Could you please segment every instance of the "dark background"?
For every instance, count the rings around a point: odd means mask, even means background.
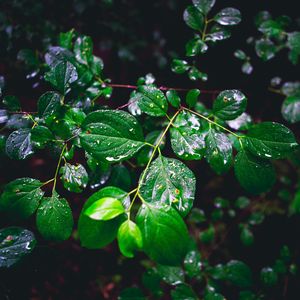
[[[18,1],[0,0],[0,75],[4,75],[6,80],[6,94],[13,94],[20,97],[24,110],[36,110],[36,99],[48,88],[43,84],[33,88],[36,79],[27,79],[25,70],[16,60],[17,52],[23,48],[37,49],[42,52],[49,41],[45,41],[45,35],[49,36],[51,43],[55,45],[55,38],[59,32],[74,28],[80,32],[91,36],[94,42],[94,53],[104,59],[106,77],[111,78],[113,83],[135,84],[137,78],[151,72],[157,79],[157,84],[174,87],[220,90],[234,88],[242,90],[249,98],[248,110],[256,120],[269,120],[283,122],[280,112],[282,98],[267,91],[271,77],[280,76],[285,81],[299,79],[299,67],[294,66],[287,60],[287,53],[283,51],[274,59],[266,63],[259,60],[254,53],[252,47],[246,44],[247,37],[258,35],[253,23],[254,16],[261,10],[268,10],[275,16],[286,14],[294,19],[299,17],[299,3],[294,0],[277,1],[257,0],[247,1],[235,0],[217,1],[212,13],[229,6],[236,7],[242,12],[243,20],[241,24],[232,30],[232,37],[228,40],[218,43],[199,59],[199,69],[208,73],[209,79],[207,83],[193,83],[187,79],[185,75],[176,75],[170,71],[169,64],[174,56],[185,58],[184,44],[193,36],[193,31],[186,26],[182,18],[183,11],[190,1],[175,0],[171,1],[164,0],[144,1],[139,0],[115,1],[112,6],[101,1],[50,1],[22,0]],[[48,244],[38,236],[39,244],[31,257],[16,269],[0,272],[0,299],[115,299],[120,289],[139,283],[143,268],[137,263],[143,256],[139,256],[134,260],[125,260],[119,255],[116,243],[103,250],[93,251],[82,249],[74,238],[62,244]],[[256,233],[255,247],[241,248],[238,239],[238,232],[232,232],[227,239],[226,246],[234,257],[248,262],[254,270],[274,261],[282,244],[287,244],[299,250],[300,222],[298,218],[273,217],[268,219]],[[215,196],[222,196],[234,199],[244,193],[237,184],[232,172],[223,178],[216,177],[204,162],[189,165],[198,176],[197,199],[196,206],[201,207],[208,205]],[[0,183],[3,184],[18,177],[26,176],[46,180],[53,174],[56,163],[54,159],[49,156],[39,154],[21,163],[1,159]],[[240,73],[241,62],[232,56],[237,48],[244,49],[252,58],[254,71],[250,76]],[[88,190],[79,196],[66,192],[61,189],[60,193],[68,199],[77,218],[83,203],[92,192]],[[110,100],[111,106],[116,107],[128,101],[129,90],[116,90]],[[287,299],[298,299],[300,282],[292,282]],[[6,38],[7,24],[15,28],[10,41]],[[212,259],[216,262],[227,256],[220,250]],[[295,171],[288,166],[283,169],[295,181]],[[34,230],[34,219],[25,224],[18,224]],[[211,96],[203,96],[203,101],[209,106],[212,100]],[[282,299],[275,289],[273,299]],[[120,57],[120,52],[129,54],[124,58]],[[288,125],[294,130],[299,132],[299,128]],[[0,221],[2,226],[10,225]]]

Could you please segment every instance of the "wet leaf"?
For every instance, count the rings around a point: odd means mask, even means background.
[[[93,44],[92,39],[88,36],[81,36],[77,38],[74,44],[74,50],[75,56],[78,62],[79,62],[82,64],[88,65],[92,60],[93,58],[92,51],[93,53]]]
[[[215,4],[216,1],[214,0],[192,0],[195,7],[197,7],[197,9],[201,11],[204,15],[208,14],[208,12],[212,9]]]
[[[175,289],[171,291],[171,296],[172,300],[183,300],[181,299],[188,300],[197,300],[199,299],[196,294],[190,286],[184,283],[179,285],[175,288]]]
[[[196,182],[194,174],[181,162],[175,159],[164,157],[160,155],[156,160],[152,162],[149,168],[146,172],[145,176],[142,173],[140,180],[141,187],[140,189],[140,193],[144,200],[151,203],[155,203],[166,204],[175,207],[182,216],[186,216],[192,207],[194,199]],[[144,179],[142,183],[141,181],[143,177],[144,176]]]
[[[91,113],[87,116],[82,125],[84,131],[80,136],[81,145],[87,152],[99,159],[113,162],[121,161],[131,157],[140,149],[144,146],[144,143],[142,129],[134,117],[128,113],[122,111],[112,110],[100,110]]]
[[[60,198],[58,194],[54,193],[51,197],[47,197],[43,198],[39,207],[37,211],[36,220],[37,227],[43,238],[47,240],[60,241],[67,240],[70,236],[72,232],[74,222],[71,209],[66,199]]]
[[[202,30],[202,29],[204,25],[204,17],[202,13],[194,6],[188,6],[185,10],[183,16],[183,18],[186,24],[191,28],[195,30]]]
[[[229,26],[236,25],[240,23],[241,21],[241,14],[239,10],[234,8],[228,7],[229,8],[222,9],[214,18],[214,20],[218,23],[222,25]]]
[[[5,186],[0,198],[0,211],[4,212],[8,215],[14,218],[19,219],[26,219],[30,217],[37,209],[42,198],[44,193],[40,188],[43,184],[38,180],[30,178],[19,178],[9,183]]]
[[[160,264],[167,265],[179,265],[182,261],[186,254],[189,238],[187,228],[184,222],[176,210],[171,207],[160,204],[155,206],[143,204],[139,210],[136,219],[137,224],[141,230],[144,244],[143,250],[151,259]]]
[[[166,92],[166,96],[168,101],[173,107],[178,108],[180,107],[181,101],[181,100],[178,94],[175,90],[169,90]]]
[[[298,96],[293,96],[287,97],[284,101],[282,105],[281,111],[284,118],[286,120],[291,123],[295,123],[300,121],[300,95]]]
[[[36,244],[36,240],[32,232],[28,230],[18,227],[9,227],[0,230],[0,268],[8,268],[14,265],[20,261],[24,257],[32,252]]]
[[[40,117],[49,117],[56,113],[60,108],[62,103],[61,104],[62,100],[61,95],[55,92],[50,91],[45,93],[39,98],[38,103],[38,113]]]

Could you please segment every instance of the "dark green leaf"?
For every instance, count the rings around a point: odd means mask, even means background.
[[[242,113],[240,116],[233,120],[227,121],[228,126],[235,130],[245,130],[249,128],[252,123],[252,119],[251,116],[246,113]]]
[[[206,158],[208,162],[214,171],[218,174],[224,173],[228,171],[232,165],[233,160],[232,157],[232,146],[230,141],[226,134],[217,132],[212,128],[207,135],[205,139],[206,151]]]
[[[178,93],[174,90],[168,90],[166,93],[166,95],[167,99],[172,106],[176,108],[179,108],[181,103],[180,97],[179,97]]]
[[[198,98],[200,94],[201,93],[199,89],[192,89],[191,91],[190,89],[186,96],[186,102],[190,108],[194,107],[198,100]]]
[[[232,283],[232,284],[242,288],[246,288],[251,286],[252,284],[252,273],[249,267],[244,263],[240,261],[234,260],[232,260],[226,264],[225,271],[226,275],[226,279]]]
[[[86,202],[84,205],[79,218],[78,229],[79,236],[82,246],[91,249],[96,249],[101,248],[105,246],[113,241],[117,235],[118,228],[123,220],[122,216],[106,221],[100,221],[94,220],[85,215],[85,210],[98,200],[105,197],[111,197],[121,200],[123,204],[127,209],[130,202],[130,200],[126,192],[118,188],[114,187],[105,187],[92,195]]]
[[[143,85],[145,86],[139,86],[138,88],[138,92],[136,95],[138,98],[138,105],[141,110],[147,114],[151,116],[165,116],[168,109],[168,105],[167,100],[164,94],[160,90],[153,86],[147,85]]]
[[[250,246],[252,245],[254,241],[254,237],[253,234],[247,226],[243,226],[241,231],[240,238],[242,242],[245,246]]]
[[[118,298],[118,300],[146,300],[142,292],[139,288],[127,288],[123,290]]]
[[[266,267],[262,269],[260,274],[260,278],[263,284],[268,287],[274,286],[277,282],[278,280],[278,276],[276,272],[270,267]]]
[[[2,102],[7,110],[11,112],[16,112],[21,110],[21,105],[19,99],[15,96],[5,96]]]
[[[157,203],[171,205],[177,209],[182,216],[186,216],[192,207],[195,194],[195,186],[196,182],[194,174],[181,162],[175,159],[164,157],[160,155],[156,160],[152,162],[145,175],[142,173],[140,180],[140,193],[144,200],[151,203]],[[142,178],[144,178],[143,182],[141,182]]]
[[[186,45],[186,55],[189,56],[195,56],[199,54],[199,53],[203,53],[207,52],[208,48],[207,44],[200,39],[200,37],[196,37],[196,38],[190,40]]]
[[[295,123],[300,121],[300,95],[298,96],[293,96],[287,97],[284,101],[282,105],[281,111],[284,118],[286,120],[291,123]]]
[[[234,8],[228,7],[229,8],[222,9],[214,18],[214,20],[218,23],[222,25],[228,26],[228,25],[230,26],[239,24],[241,21],[241,14],[239,10]]]
[[[104,67],[104,65],[103,61],[100,57],[94,56],[93,55],[92,60],[90,64],[91,66],[91,70],[95,76],[100,76]]]
[[[187,228],[184,222],[176,210],[169,206],[160,204],[155,206],[143,204],[138,212],[136,220],[139,227],[142,233],[144,245],[143,249],[148,256],[156,262],[165,265],[179,265],[186,255],[189,238]]]
[[[204,17],[202,13],[194,6],[188,6],[184,12],[183,17],[184,20],[186,24],[190,27],[195,30],[202,30],[204,25]]]
[[[266,20],[259,25],[258,30],[265,34],[266,36],[271,38],[273,37],[277,38],[283,33],[283,29],[284,25],[279,22],[269,19]]]
[[[246,109],[247,103],[247,99],[244,94],[237,90],[226,90],[222,92],[221,92],[215,100],[213,104],[213,113],[219,118],[223,120],[233,120],[235,119],[243,113]]]
[[[81,164],[73,165],[67,163],[60,169],[60,173],[62,174],[61,178],[63,182],[64,187],[68,190],[72,192],[80,193],[86,186],[88,182],[88,175],[85,169]]]
[[[57,90],[63,94],[67,94],[66,93],[69,87],[69,85],[78,79],[78,75],[75,67],[70,62],[66,61],[62,61],[45,74],[45,80],[51,83]]]
[[[55,193],[50,197],[46,197],[42,199],[41,204],[37,210],[36,221],[37,227],[42,236],[47,240],[61,241],[66,240],[70,237],[73,227],[73,220],[72,211],[66,199],[59,198],[59,194]]]
[[[259,39],[261,40],[257,40],[255,44],[255,48],[257,55],[265,61],[272,59],[275,55],[277,51],[275,44],[270,40],[268,39]]]
[[[142,129],[133,116],[126,112],[114,110],[98,110],[100,111],[93,112],[88,115],[83,123],[84,132],[80,136],[81,145],[87,152],[99,159],[114,162],[125,160],[131,157],[140,149],[144,146]]]
[[[134,251],[142,249],[143,243],[142,236],[141,232],[139,228],[135,223],[130,220],[128,220],[121,224],[121,225],[118,231],[118,243],[121,253],[125,256],[130,258],[134,256]]]
[[[190,278],[199,277],[197,276],[201,275],[201,271],[202,265],[200,253],[197,251],[193,250],[189,252],[188,252],[184,260],[184,267],[187,274]]]
[[[174,288],[176,289],[171,291],[171,296],[172,300],[197,300],[199,299],[193,290],[189,285],[185,284],[181,284]]]
[[[9,227],[0,230],[0,268],[8,268],[19,262],[23,257],[31,253],[34,248],[36,244],[35,238],[32,232],[28,230],[18,227]]]
[[[31,129],[31,140],[35,147],[41,149],[45,147],[47,143],[54,140],[55,138],[51,131],[47,127],[39,125]]]
[[[171,67],[173,72],[177,73],[178,74],[182,74],[189,70],[190,66],[189,66],[188,62],[184,61],[185,60],[173,59]]]
[[[288,128],[281,124],[273,122],[263,122],[251,127],[249,130],[245,139],[245,147],[253,154],[265,158],[270,158],[277,159],[285,157],[292,152],[294,148],[298,145],[295,139],[294,135]]]
[[[237,155],[235,159],[235,174],[241,186],[245,189],[250,193],[254,194],[258,194],[269,191],[275,182],[276,176],[274,169],[271,163],[267,160],[259,158],[244,150],[241,150]]]
[[[212,8],[215,4],[216,1],[214,0],[192,0],[195,7],[197,7],[204,15],[208,14],[208,13]]]
[[[188,73],[189,79],[193,81],[199,80],[199,79],[203,81],[207,81],[208,77],[206,73],[200,72],[200,70],[195,67],[191,67]]]
[[[125,213],[125,209],[122,204],[118,199],[110,197],[104,197],[96,201],[90,206],[86,208],[84,213],[89,217],[95,220],[101,220],[106,221],[115,218],[120,215],[124,213]]]
[[[44,193],[40,188],[43,184],[38,180],[30,178],[20,178],[13,181],[6,185],[2,194],[0,198],[0,211],[4,212],[9,215],[17,218],[18,219],[25,219],[31,216],[36,210],[42,198]]]
[[[93,59],[92,55],[93,49],[93,45],[92,40],[90,37],[86,36],[81,36],[77,38],[74,45],[74,50],[75,56],[78,62],[79,62],[82,64],[88,65],[92,60]]]
[[[131,175],[128,169],[123,165],[119,164],[112,167],[111,172],[110,178],[107,184],[111,186],[116,186],[126,191],[129,191],[131,186]]]
[[[170,266],[162,265],[158,265],[157,268],[157,273],[161,278],[163,281],[170,285],[177,285],[184,282],[184,272],[182,268],[177,266]]]
[[[170,130],[172,148],[176,155],[182,159],[193,160],[201,159],[203,157],[205,150],[205,144],[204,140],[207,133],[207,129],[203,127],[201,123],[199,118],[192,114],[188,112],[182,111],[176,118]]]
[[[52,92],[47,92],[45,93],[39,98],[38,103],[38,113],[40,117],[47,117],[51,116],[59,110],[62,104],[62,98],[60,94],[50,91]]]
[[[72,40],[74,36],[74,31],[72,28],[72,30],[65,32],[61,32],[59,35],[59,44],[60,46],[69,50],[71,50],[72,46]]]
[[[26,158],[33,153],[31,138],[31,134],[30,129],[19,129],[17,130],[12,132],[8,137],[6,141],[6,152],[9,157],[13,159],[21,160]]]
[[[210,31],[209,34],[206,35],[205,41],[210,41],[214,42],[224,40],[230,38],[231,34],[230,30],[227,28],[223,27],[220,25],[217,24],[213,26]]]

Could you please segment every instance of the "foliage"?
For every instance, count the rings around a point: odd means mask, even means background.
[[[208,108],[203,101],[203,91],[197,88],[186,89],[158,86],[152,74],[139,78],[136,86],[114,84],[105,76],[103,60],[94,54],[92,38],[72,30],[60,34],[55,45],[48,45],[43,56],[29,49],[20,49],[18,57],[29,71],[42,75],[42,82],[47,88],[36,101],[36,112],[25,112],[18,97],[7,95],[4,85],[0,118],[2,125],[0,143],[1,152],[11,160],[19,161],[36,157],[42,153],[50,153],[57,161],[52,177],[45,180],[34,178],[18,178],[6,184],[0,197],[0,212],[7,223],[23,223],[35,217],[35,229],[44,241],[64,241],[72,237],[87,249],[101,249],[116,240],[122,255],[129,258],[145,254],[149,258],[143,266],[147,269],[142,278],[143,288],[129,287],[121,292],[119,299],[145,299],[146,295],[156,300],[171,289],[171,299],[224,299],[229,286],[240,299],[264,299],[272,287],[288,278],[297,275],[296,261],[289,248],[284,246],[273,263],[263,266],[257,275],[247,262],[234,258],[211,260],[211,253],[224,242],[229,232],[228,223],[232,223],[238,233],[242,247],[251,247],[255,242],[255,231],[268,215],[285,214],[294,215],[300,212],[300,190],[278,176],[277,165],[288,160],[295,168],[299,167],[299,145],[293,131],[281,123],[258,119],[247,112],[248,97],[239,89],[229,89],[212,93],[213,101]],[[186,56],[194,58],[206,52],[210,46],[231,36],[231,27],[240,24],[242,14],[235,8],[225,8],[210,17],[215,5],[215,0],[193,0],[183,13],[184,22],[195,31],[194,37],[186,43]],[[290,20],[284,16],[274,19],[265,11],[255,19],[262,36],[255,41],[256,53],[264,60],[269,60],[282,48],[289,48],[289,59],[296,65],[299,52],[299,32],[286,32]],[[207,211],[197,208],[196,189],[201,184],[194,168],[198,168],[201,160],[205,160],[216,177],[233,176],[247,197],[242,195],[234,201],[219,197],[212,200],[211,206]],[[0,268],[12,267],[32,251],[36,243],[33,233],[20,227],[8,227],[0,230]],[[300,82],[287,82],[281,85],[281,79],[272,80],[270,89],[286,97],[282,106],[282,115],[287,122],[294,123],[300,121]],[[191,81],[206,80],[209,76],[198,69],[196,59],[190,63],[177,58],[172,61],[171,70],[178,74],[187,73]],[[115,108],[109,100],[117,87],[132,89],[127,104]],[[87,198],[77,219],[74,212],[71,193],[82,194]],[[234,55],[243,61],[243,73],[252,73],[251,59],[240,49]],[[270,201],[275,190],[277,198],[285,201]],[[282,189],[273,188],[276,181]],[[88,195],[94,187],[97,191]]]

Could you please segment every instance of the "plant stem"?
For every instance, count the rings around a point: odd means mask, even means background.
[[[130,212],[133,205],[137,197],[139,196],[139,197],[144,204],[145,201],[141,196],[139,192],[142,184],[144,180],[148,169],[149,169],[151,162],[152,162],[157,150],[160,154],[160,150],[159,147],[164,137],[168,131],[174,120],[179,113],[182,109],[180,108],[173,116],[170,120],[167,126],[160,137],[158,141],[154,147],[153,151],[144,170],[140,179],[137,188],[133,191],[135,191],[135,194],[129,208],[128,209],[128,218],[130,218]]]
[[[190,112],[191,113],[196,115],[205,120],[211,124],[213,124],[218,127],[224,130],[225,131],[226,131],[238,138],[238,139],[243,138],[245,137],[243,136],[241,136],[228,129],[227,128],[212,120],[211,120],[207,117],[206,117],[203,115],[187,108],[186,107],[182,107],[182,109]]]
[[[67,144],[65,144],[62,149],[58,162],[55,173],[54,177],[53,181],[54,180],[52,191],[52,195],[54,192],[56,187],[57,177],[59,169],[61,162],[61,161],[63,157],[64,152],[67,146]]]

